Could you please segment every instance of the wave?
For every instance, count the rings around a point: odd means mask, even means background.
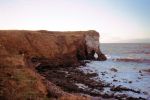
[[[110,55],[106,55],[105,53],[105,55],[107,59],[111,59],[112,57]]]
[[[112,60],[115,60],[113,61],[126,62],[131,62],[142,63],[146,63],[150,64],[150,59],[142,59],[130,58],[117,58]]]

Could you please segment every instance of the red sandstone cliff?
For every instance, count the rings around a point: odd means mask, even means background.
[[[100,52],[99,43],[99,36],[98,32],[94,31],[87,31],[67,32],[61,32],[41,31],[0,31],[0,44],[5,50],[5,52],[12,54],[23,54],[29,57],[43,57],[47,58],[52,61],[55,65],[67,64],[71,64],[77,61],[77,60],[94,59],[94,53],[97,53],[99,58],[94,60],[106,60],[105,56]]]
[[[42,59],[45,59],[49,61],[52,67],[59,66],[70,66],[77,63],[81,60],[87,60],[85,59],[96,60],[106,60],[106,58],[101,52],[99,46],[99,36],[98,32],[94,31],[90,31],[62,32],[55,32],[40,30],[42,31],[31,31],[19,30],[21,31],[13,30],[1,30],[0,33],[0,82],[1,86],[0,97],[4,97],[9,98],[9,96],[11,96],[15,95],[19,92],[20,94],[18,98],[16,95],[17,100],[24,97],[24,95],[28,96],[32,95],[35,99],[39,98],[42,98],[47,95],[47,86],[44,84],[48,84],[41,81],[43,80],[36,72],[35,74],[34,70],[30,70],[29,66],[31,66],[30,61],[35,62],[39,60],[42,61],[46,61]],[[29,89],[33,86],[30,86],[30,81],[32,81],[35,80],[36,82],[31,85],[35,86],[37,86],[33,89]],[[30,94],[23,94],[29,91],[33,92]],[[98,58],[93,57],[96,53],[98,57]],[[17,90],[18,91],[14,92],[16,88]],[[37,95],[39,96],[36,98],[36,94]],[[8,86],[11,84],[13,86]],[[58,93],[59,94],[60,93],[61,89]],[[50,86],[48,86],[50,88],[51,84]],[[11,78],[14,77],[16,78]]]

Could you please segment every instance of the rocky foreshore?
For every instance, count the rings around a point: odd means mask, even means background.
[[[128,95],[123,92],[131,92],[134,94],[142,94],[147,92],[143,92],[140,90],[130,88],[120,85],[113,85],[112,83],[108,83],[102,80],[98,77],[98,73],[94,72],[92,71],[94,70],[87,69],[86,72],[82,70],[81,69],[85,67],[86,69],[86,63],[88,63],[91,61],[83,61],[80,63],[80,67],[76,66],[64,67],[63,66],[55,68],[51,68],[47,66],[48,67],[44,67],[43,68],[44,64],[39,65],[36,69],[38,72],[39,73],[48,80],[60,87],[65,91],[73,94],[77,93],[84,96],[90,96],[91,100],[119,100],[147,100],[146,98],[142,97],[136,97],[129,95]],[[101,72],[102,76],[103,74],[104,76],[108,74],[108,72]],[[109,70],[113,71],[117,73],[117,69],[114,68]],[[119,81],[121,80],[116,80],[115,77],[112,77],[113,81]],[[132,82],[133,81],[128,81],[128,84],[131,84]],[[107,89],[111,89],[109,90],[107,92]]]

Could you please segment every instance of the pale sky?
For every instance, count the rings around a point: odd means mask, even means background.
[[[139,42],[140,40],[146,42],[150,42],[150,0],[0,0],[0,30],[8,29],[29,30],[41,30],[60,31],[64,31],[95,30],[99,32],[101,37],[100,38],[100,42],[104,43],[107,42]]]

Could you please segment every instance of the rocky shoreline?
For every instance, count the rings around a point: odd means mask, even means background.
[[[86,67],[86,63],[88,63],[91,61],[84,61],[80,62],[80,67],[78,66],[62,67],[52,68],[47,65],[46,66],[48,67],[42,67],[46,65],[42,64],[36,67],[37,72],[39,73],[48,80],[52,82],[58,86],[62,88],[61,89],[67,92],[75,94],[81,94],[85,96],[91,96],[91,99],[94,100],[98,100],[105,99],[103,100],[107,99],[116,100],[116,99],[123,100],[147,100],[144,98],[140,97],[138,98],[134,97],[124,94],[115,94],[115,92],[119,92],[121,93],[123,91],[130,91],[134,93],[140,94],[141,92],[140,90],[136,90],[132,89],[119,85],[120,86],[115,86],[110,83],[107,83],[101,80],[102,79],[96,79],[96,80],[93,78],[98,78],[98,74],[96,72],[92,72],[90,69],[86,74],[84,71],[80,70],[81,67]],[[109,89],[113,92],[104,92],[105,88],[111,88]],[[116,71],[116,69],[112,69],[110,70]],[[104,72],[103,75],[108,74]],[[118,81],[117,79],[116,81]]]

